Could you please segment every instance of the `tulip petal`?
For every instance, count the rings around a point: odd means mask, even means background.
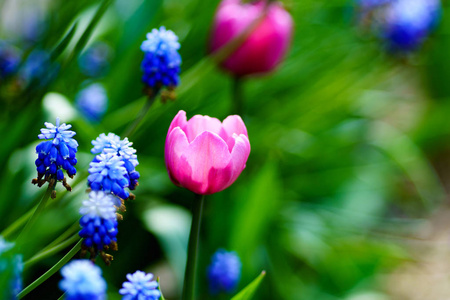
[[[207,131],[219,134],[221,130],[222,126],[221,122],[217,119],[208,116],[196,115],[190,119],[187,123],[186,129],[183,129],[185,132],[190,143],[201,133]]]
[[[174,184],[180,186],[180,172],[182,172],[180,165],[180,158],[185,151],[189,145],[187,138],[184,132],[179,127],[175,127],[169,134],[166,140],[165,149],[165,159],[166,165],[170,178]]]
[[[237,134],[238,135],[243,134],[248,137],[248,135],[246,127],[243,121],[240,116],[236,115],[231,115],[233,116],[229,116],[223,121],[222,125],[222,129],[220,133],[220,135],[227,143],[230,152],[231,152],[234,146],[235,140],[235,138],[233,138],[233,134]]]
[[[180,127],[182,131],[184,131],[186,127],[187,123],[186,112],[182,110],[180,110],[174,118],[170,124],[167,136],[168,137],[172,130],[176,127]]]
[[[181,157],[179,168],[183,175],[179,180],[182,186],[191,190],[199,194],[210,194],[221,190],[225,188],[231,178],[232,172],[231,155],[226,144],[222,138],[215,133],[208,131],[204,131],[193,140],[185,150]]]
[[[251,148],[249,141],[246,135],[242,134],[238,135],[234,133],[233,138],[235,140],[235,144],[231,153],[232,161],[233,164],[232,169],[232,176],[228,185],[228,186],[232,184],[239,176],[241,172],[245,169],[247,160],[249,156]]]

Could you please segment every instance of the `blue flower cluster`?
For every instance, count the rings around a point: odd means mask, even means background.
[[[173,88],[177,86],[179,82],[179,77],[181,61],[181,57],[178,51],[180,47],[177,36],[170,30],[166,30],[164,26],[161,26],[160,29],[153,29],[151,32],[147,34],[147,39],[141,45],[141,49],[144,53],[144,57],[141,66],[143,73],[142,82],[155,93],[161,88],[166,87]]]
[[[59,284],[60,289],[65,293],[65,300],[102,300],[106,299],[106,291],[107,287],[106,282],[101,276],[102,270],[89,260],[75,260],[61,268],[61,273],[63,277]]]
[[[128,281],[123,282],[123,287],[119,291],[120,294],[123,295],[123,300],[157,300],[161,298],[161,293],[158,289],[158,282],[153,280],[153,274],[140,271],[136,271],[135,273],[131,274],[127,274]]]
[[[238,256],[236,252],[232,251],[228,252],[223,249],[220,249],[213,255],[211,263],[208,268],[208,273],[209,285],[211,294],[217,294],[221,292],[231,293],[235,290],[238,284],[240,279],[241,269],[242,265]]]
[[[77,94],[76,99],[76,105],[80,111],[89,121],[93,122],[97,122],[101,120],[106,111],[108,102],[108,98],[105,89],[102,84],[98,83],[94,83],[89,85],[83,89]]]
[[[18,75],[24,86],[28,85],[35,81],[39,86],[44,86],[46,85],[55,78],[59,70],[59,64],[52,62],[51,58],[50,53],[45,50],[36,49],[31,52],[24,60],[18,72]]]
[[[386,22],[383,28],[382,35],[386,42],[389,50],[394,51],[408,52],[415,50],[423,43],[437,23],[440,15],[441,8],[441,4],[439,0],[398,0],[391,3],[386,9],[385,14]]]
[[[359,0],[358,3],[361,9],[361,15],[364,17],[371,16],[371,27],[375,29],[380,37],[385,43],[387,48],[390,52],[396,52],[407,53],[418,49],[423,43],[438,23],[441,12],[441,5],[440,0]]]
[[[0,40],[0,79],[6,78],[8,76],[16,72],[21,60],[21,55],[18,49],[7,43]]]
[[[7,242],[0,236],[0,299],[17,299],[17,294],[21,291],[22,287],[22,281],[21,276],[23,269],[22,256],[14,253],[13,249],[15,244]]]
[[[36,148],[38,158],[35,162],[37,169],[38,175],[37,179],[33,179],[32,183],[36,184],[40,187],[47,181],[52,188],[56,183],[58,181],[62,181],[67,190],[71,190],[70,186],[67,183],[63,172],[63,168],[67,173],[67,174],[71,179],[76,173],[75,166],[77,162],[76,155],[78,144],[76,140],[72,138],[76,133],[70,130],[71,125],[61,124],[58,117],[56,120],[56,125],[46,122],[45,125],[47,128],[41,129],[41,134],[38,135],[39,139],[47,140],[38,144]]]
[[[80,223],[81,229],[78,234],[83,238],[83,249],[92,249],[91,254],[95,257],[97,253],[109,248],[113,250],[117,250],[117,241],[116,237],[118,232],[117,228],[118,224],[116,214],[116,209],[115,205],[117,202],[115,198],[112,194],[101,191],[93,191],[89,193],[89,199],[84,201],[80,211],[81,216]],[[104,261],[109,264],[109,258]]]
[[[101,42],[96,42],[85,51],[78,59],[78,64],[82,73],[90,77],[101,77],[107,73],[109,69],[110,65],[110,61],[113,51],[109,45],[105,43]]]
[[[110,192],[123,199],[134,198],[134,195],[129,193],[125,188],[129,188],[130,190],[134,190],[138,184],[138,180],[141,175],[134,168],[139,164],[137,159],[136,150],[131,147],[132,143],[128,141],[128,138],[121,140],[120,137],[110,132],[108,135],[102,134],[95,140],[92,143],[94,147],[91,151],[94,154],[99,153],[90,164],[89,173],[91,174],[88,178],[88,183],[92,190],[102,190],[106,192]]]

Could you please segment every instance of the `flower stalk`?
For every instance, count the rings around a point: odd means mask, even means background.
[[[235,76],[233,80],[232,92],[233,104],[233,109],[232,113],[238,115],[242,116],[243,112],[243,81],[242,77],[238,76]]]
[[[20,299],[24,297],[49,278],[51,276],[55,273],[69,261],[81,248],[82,240],[84,239],[80,239],[76,245],[59,261],[51,268],[45,273],[25,288],[18,294],[18,298]]]
[[[123,136],[129,137],[134,134],[141,124],[142,120],[144,119],[151,107],[155,101],[157,96],[158,96],[159,92],[153,92],[147,99],[145,106],[140,110],[133,123],[128,127]]]
[[[197,261],[197,256],[199,240],[200,227],[204,201],[205,197],[204,195],[198,195],[197,199],[194,200],[192,212],[193,214],[192,218],[192,222],[189,239],[187,261],[183,289],[182,300],[193,300],[195,292],[195,285]]]
[[[31,217],[26,224],[24,228],[23,228],[16,241],[16,244],[20,247],[22,246],[23,242],[24,241],[25,241],[28,236],[30,231],[38,217],[42,212],[46,206],[47,202],[51,195],[54,190],[54,186],[50,185],[49,185],[44,195],[41,199],[39,203]]]

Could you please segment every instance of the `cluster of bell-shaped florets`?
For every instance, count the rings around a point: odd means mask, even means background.
[[[95,259],[98,253],[101,255],[105,263],[109,264],[112,259],[110,255],[104,252],[109,249],[117,251],[117,241],[116,237],[118,232],[117,226],[118,226],[116,211],[116,207],[118,199],[110,193],[108,193],[101,191],[91,191],[89,194],[89,199],[84,201],[80,210],[81,217],[80,222],[81,229],[78,234],[83,238],[83,244],[82,248],[85,253],[90,250],[91,259]]]
[[[136,271],[135,273],[126,275],[127,281],[123,282],[123,286],[119,291],[120,294],[123,295],[122,300],[131,300],[138,299],[153,300],[157,300],[161,298],[161,293],[158,288],[159,284],[157,281],[153,280],[154,276],[152,273],[147,273],[140,271]]]
[[[144,53],[144,58],[141,65],[141,68],[143,72],[142,80],[148,89],[149,92],[155,94],[162,88],[166,86],[170,92],[179,84],[179,77],[181,61],[181,57],[177,50],[181,47],[176,36],[172,30],[167,30],[163,25],[158,29],[154,29],[146,35],[147,39],[141,44],[141,49]]]
[[[39,139],[45,140],[38,144],[36,148],[38,158],[35,162],[37,169],[38,177],[32,181],[33,184],[37,184],[40,188],[45,182],[49,182],[50,187],[53,187],[57,181],[61,181],[66,189],[70,191],[71,187],[67,184],[63,170],[65,170],[68,176],[71,178],[76,174],[75,166],[77,162],[76,155],[78,144],[76,140],[72,138],[76,133],[70,130],[71,125],[61,124],[59,118],[56,119],[56,125],[45,121],[46,128],[41,129],[41,134],[38,135]],[[55,193],[52,193],[52,197],[54,197]]]
[[[102,190],[108,193],[112,193],[122,199],[134,199],[134,195],[125,189],[134,190],[138,184],[138,180],[141,175],[135,169],[138,164],[136,150],[132,147],[132,143],[126,138],[122,140],[120,137],[112,133],[105,135],[103,132],[96,140],[92,141],[94,147],[90,150],[94,154],[98,154],[90,164],[88,182],[89,185],[92,190]]]

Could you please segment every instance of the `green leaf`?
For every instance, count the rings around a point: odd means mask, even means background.
[[[262,271],[261,274],[248,285],[231,299],[232,300],[248,300],[252,299],[252,298],[260,284],[264,277],[265,277],[266,273],[265,271]]]
[[[165,300],[165,299],[161,290],[160,279],[160,277],[157,277],[158,287],[158,289],[161,293],[160,300]]]
[[[68,33],[66,34],[60,42],[53,50],[51,53],[51,59],[52,61],[56,60],[67,47],[72,39],[77,28],[78,22],[75,22],[72,26]]]

